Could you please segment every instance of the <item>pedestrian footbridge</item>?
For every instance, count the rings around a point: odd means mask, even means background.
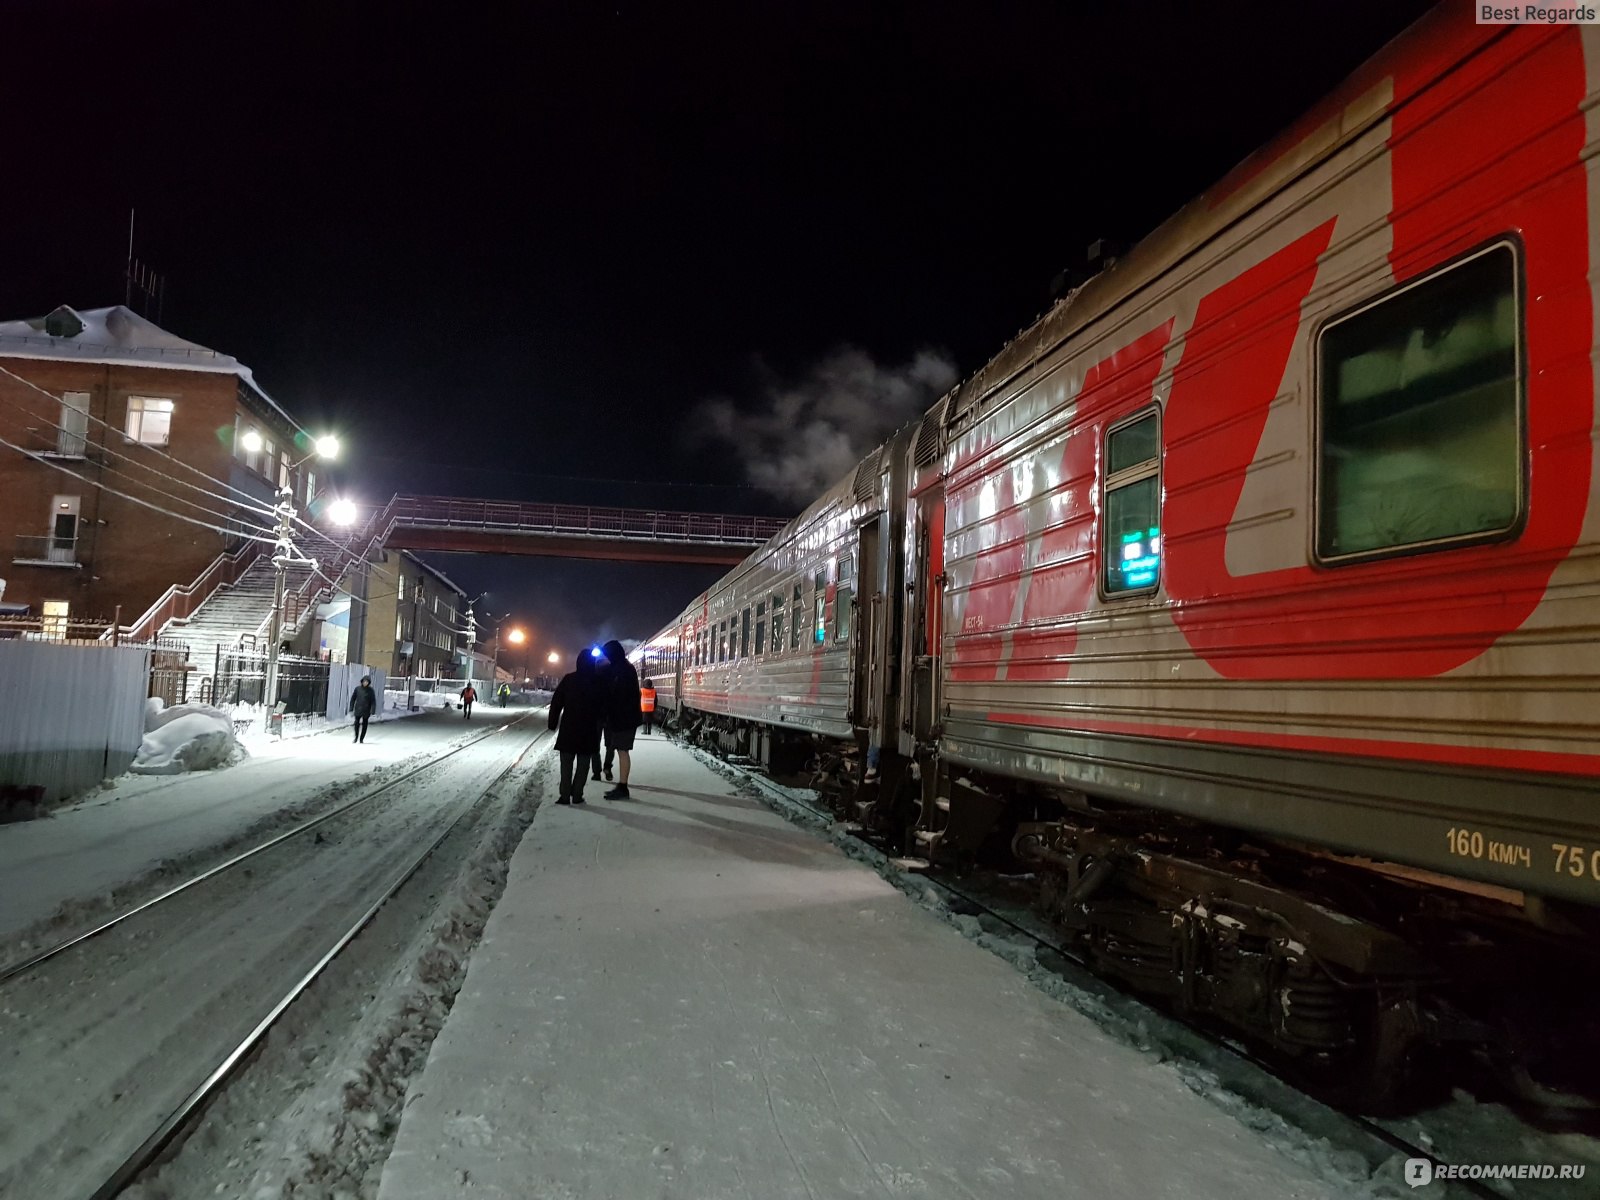
[[[371,540],[388,548],[421,551],[531,555],[644,562],[672,562],[734,566],[783,527],[783,519],[680,511],[404,495],[396,495],[368,526]]]

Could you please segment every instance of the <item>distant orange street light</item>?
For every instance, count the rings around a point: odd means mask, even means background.
[[[552,650],[547,657],[547,661],[551,664],[557,664],[562,660],[558,651]]]
[[[523,644],[527,639],[527,634],[521,628],[513,628],[507,635],[509,641],[514,644],[519,645]]]

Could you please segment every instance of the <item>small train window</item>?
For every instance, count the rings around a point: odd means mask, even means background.
[[[1103,516],[1103,588],[1107,596],[1145,593],[1155,589],[1159,578],[1160,552],[1159,502],[1160,444],[1158,415],[1152,410],[1109,431],[1106,440]]]
[[[784,623],[785,613],[782,593],[772,596],[771,607],[771,648],[774,653],[778,653],[783,649],[784,635]]]
[[[827,573],[825,569],[817,571],[814,577],[813,602],[814,614],[814,643],[819,645],[824,644],[826,637],[825,621],[826,617],[826,589]]]
[[[743,609],[740,625],[738,657],[742,658],[749,656],[751,643],[752,616],[750,607]]]
[[[765,620],[766,602],[761,600],[755,607],[754,654],[759,657],[765,654],[765,644],[766,624]]]
[[[798,582],[793,587],[790,636],[790,649],[798,649],[804,627],[803,610],[803,584]]]
[[[718,637],[719,641],[718,652],[718,662],[726,662],[729,658],[728,620],[720,622]]]
[[[1348,560],[1408,550],[1442,548],[1500,537],[1516,527],[1523,507],[1524,445],[1521,412],[1521,325],[1516,257],[1512,247],[1502,242],[1406,287],[1325,327],[1319,342],[1319,440],[1316,549],[1323,560]]]
[[[851,632],[853,593],[852,587],[846,583],[841,583],[836,589],[834,608],[834,643],[848,643]]]

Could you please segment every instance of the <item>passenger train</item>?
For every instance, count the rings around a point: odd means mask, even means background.
[[[1442,1046],[1470,1048],[1525,1097],[1593,1091],[1597,1036],[1600,938],[1600,506],[1594,486],[1599,32],[1594,26],[1478,26],[1467,4],[1449,3],[1414,25],[1293,127],[1042,317],[694,602],[638,652],[666,720],[781,771],[820,763],[840,810],[909,856],[938,863],[1011,863],[1040,880],[1040,901],[1094,966],[1188,1014],[1240,1031],[1354,1104],[1393,1105],[1411,1067]]]

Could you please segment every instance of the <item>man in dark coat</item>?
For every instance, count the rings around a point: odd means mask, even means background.
[[[619,777],[616,786],[604,794],[605,799],[625,799],[629,797],[628,783],[635,732],[641,723],[641,696],[638,675],[619,640],[605,642],[602,651],[610,665],[604,720],[607,746],[616,751]]]
[[[353,692],[348,710],[354,716],[354,743],[364,743],[370,719],[377,706],[376,694],[371,684],[370,676],[363,676],[359,684]]]
[[[597,682],[594,660],[589,649],[585,648],[578,653],[573,672],[565,675],[556,688],[549,706],[548,727],[558,731],[556,743],[560,764],[560,796],[556,802],[560,805],[582,805],[586,771],[599,749],[604,699]]]

